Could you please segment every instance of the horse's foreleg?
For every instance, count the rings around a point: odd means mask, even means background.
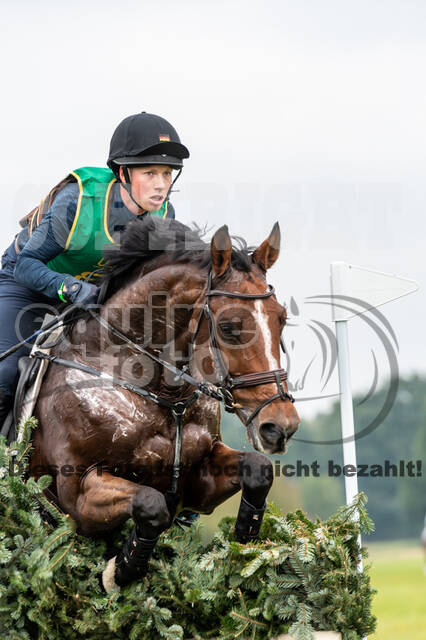
[[[262,454],[257,452],[244,453],[244,457],[240,465],[239,474],[242,490],[242,495],[235,528],[236,537],[238,541],[245,544],[251,540],[257,540],[266,507],[266,499],[273,481],[273,469],[272,464],[268,458]]]
[[[139,492],[132,498],[132,516],[136,524],[122,550],[115,560],[115,571],[114,578],[117,585],[121,587],[136,579],[145,576],[148,570],[148,561],[160,535],[171,523],[171,515],[168,509],[164,495],[154,488],[147,486],[141,486]],[[104,579],[104,586],[108,591],[108,584]]]
[[[132,502],[142,487],[138,484],[102,471],[92,470],[80,483],[63,481],[58,484],[58,495],[61,504],[77,522],[79,532],[85,535],[89,535],[110,530],[121,524],[132,516]]]
[[[119,555],[109,562],[103,576],[104,587],[109,590],[116,585],[122,586],[147,573],[148,561],[159,536],[170,524],[171,517],[163,494],[154,488],[134,483],[107,473],[97,474],[95,470],[86,476],[81,485],[75,509],[69,511],[77,520],[80,529],[84,534],[110,529],[132,516],[135,526]]]
[[[235,529],[237,538],[239,542],[245,543],[258,537],[266,505],[266,497],[273,482],[273,471],[272,464],[268,458],[259,452],[244,452],[232,449],[228,447],[219,441],[215,444],[209,457],[198,470],[191,473],[186,482],[184,502],[184,507],[203,513],[211,513],[214,508],[242,489],[242,495]]]

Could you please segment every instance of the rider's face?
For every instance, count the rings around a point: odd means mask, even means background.
[[[172,179],[172,169],[165,165],[149,165],[151,166],[133,167],[129,167],[129,173],[132,189],[132,194],[135,199],[140,205],[144,211],[152,212],[158,210],[162,205],[170,187]],[[120,166],[120,176],[122,172],[122,168]],[[124,174],[121,179],[124,183]]]

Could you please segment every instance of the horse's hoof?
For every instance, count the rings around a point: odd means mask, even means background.
[[[120,591],[120,587],[116,584],[115,580],[116,560],[116,556],[115,556],[109,560],[102,574],[102,584],[104,589],[108,593],[115,589]]]

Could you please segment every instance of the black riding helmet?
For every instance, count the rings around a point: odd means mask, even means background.
[[[190,154],[187,148],[182,144],[176,131],[172,125],[162,117],[144,112],[126,117],[119,125],[112,136],[107,164],[120,181],[119,169],[122,165],[125,181],[124,186],[135,204],[140,207],[139,203],[132,196],[128,166],[165,165],[179,170],[167,194],[167,199],[172,188],[183,168],[183,159],[188,158]]]
[[[166,165],[179,170],[184,166],[182,160],[189,157],[189,150],[182,144],[174,127],[165,119],[156,115],[143,112],[125,118],[118,126],[112,136],[107,164],[118,177],[119,166],[139,166],[155,164]]]

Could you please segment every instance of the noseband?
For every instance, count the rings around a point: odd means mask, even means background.
[[[217,377],[215,387],[220,391],[226,412],[237,412],[243,407],[234,401],[232,393],[235,389],[247,388],[261,385],[275,383],[278,392],[264,401],[254,409],[247,419],[241,417],[247,427],[264,407],[278,399],[287,400],[294,402],[293,396],[284,390],[283,382],[287,380],[287,373],[283,368],[278,369],[252,373],[232,378],[226,366],[219,344],[215,319],[209,302],[212,296],[223,296],[236,299],[263,299],[268,298],[275,294],[274,288],[268,284],[268,289],[265,293],[251,294],[212,289],[212,274],[210,270],[205,295],[206,301],[197,323],[195,332],[191,342],[193,348],[200,325],[203,312],[208,321],[210,344]],[[280,346],[285,354],[284,343],[281,339]]]

